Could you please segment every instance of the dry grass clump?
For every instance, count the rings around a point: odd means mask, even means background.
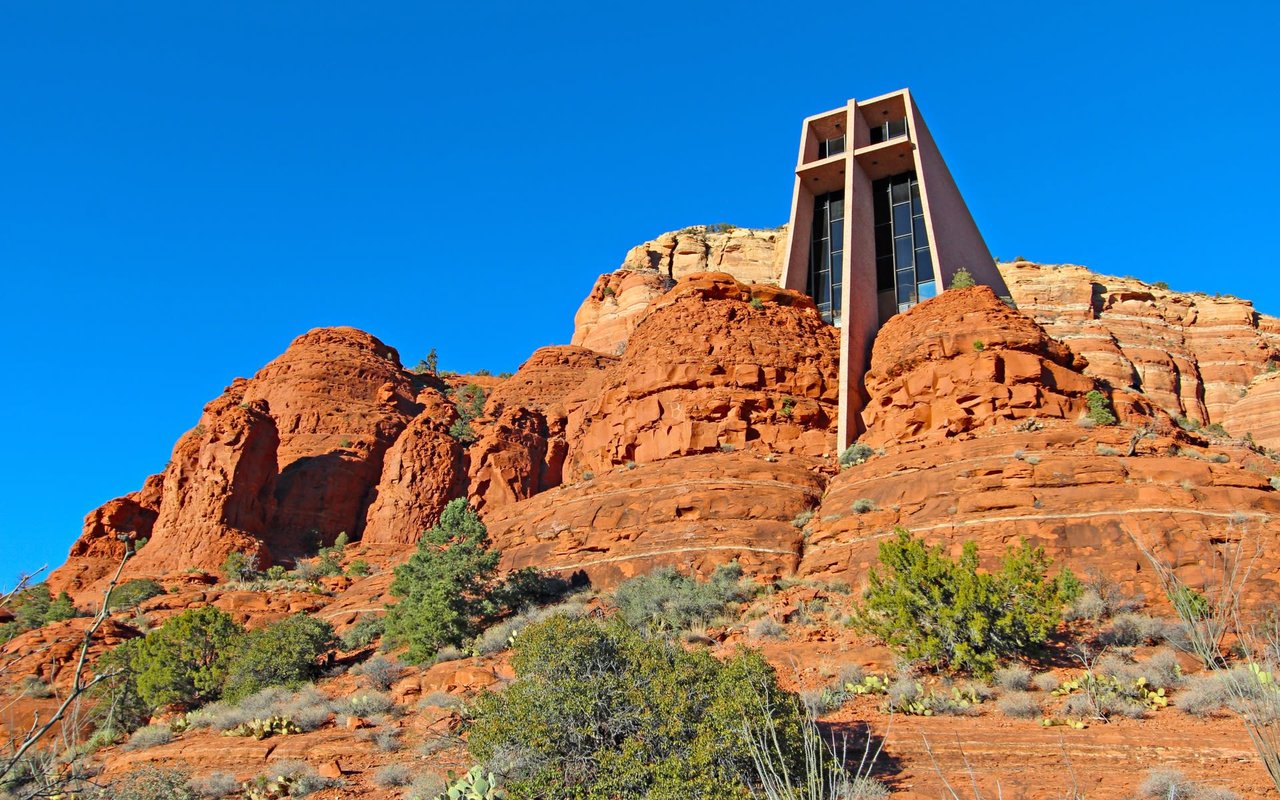
[[[996,670],[993,677],[995,684],[1003,690],[1011,692],[1024,692],[1030,689],[1032,684],[1032,674],[1030,669],[1024,665],[1014,664]]]
[[[1237,800],[1238,795],[1227,789],[1207,786],[1187,779],[1179,770],[1162,767],[1150,771],[1138,789],[1137,797],[1146,800]]]
[[[386,691],[398,679],[403,675],[405,668],[395,660],[381,655],[374,655],[353,671],[357,674],[363,676],[372,688],[382,691]]]
[[[998,700],[997,707],[1004,715],[1018,719],[1028,719],[1037,717],[1041,715],[1041,708],[1040,701],[1034,693],[1023,691],[1015,691],[1005,695]]]
[[[388,764],[377,769],[372,776],[373,783],[380,788],[394,788],[409,785],[412,779],[412,770],[404,764]]]
[[[221,731],[227,731],[254,720],[263,720],[278,716],[288,719],[306,733],[322,726],[329,720],[332,711],[330,699],[316,688],[309,686],[294,693],[282,687],[269,687],[242,700],[238,703],[224,702],[213,703],[187,715],[187,723],[193,728],[211,728]]]
[[[148,725],[133,732],[129,739],[122,747],[126,750],[140,750],[168,743],[173,740],[173,734],[168,725]]]
[[[239,792],[241,786],[232,773],[222,772],[214,772],[206,775],[190,779],[189,786],[199,797],[214,800]]]

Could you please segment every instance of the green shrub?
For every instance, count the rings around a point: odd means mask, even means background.
[[[752,308],[756,310],[760,310],[764,308],[764,303],[760,298],[756,297],[752,297],[749,302],[749,304]]]
[[[1052,628],[1059,622],[1062,608],[1080,591],[1078,582],[1065,569],[1056,581],[1045,579],[1050,562],[1042,549],[1024,541],[1020,547],[1008,550],[996,572],[979,572],[976,543],[967,542],[958,561],[948,558],[941,547],[929,547],[900,526],[894,539],[880,544],[879,559],[882,567],[871,569],[864,605],[855,614],[855,625],[875,636],[910,660],[920,660],[935,666],[983,674],[989,673],[1001,659],[1022,653],[1044,642]]]
[[[344,649],[351,650],[366,646],[383,635],[385,620],[383,616],[361,615],[352,626],[341,635],[340,641]]]
[[[471,427],[471,422],[483,414],[486,397],[484,389],[476,384],[467,384],[454,390],[450,393],[459,417],[449,427],[449,434],[463,444],[469,444],[475,441],[475,435]]]
[[[1204,426],[1203,432],[1212,436],[1226,438],[1230,436],[1227,430],[1219,423],[1214,423]]]
[[[877,508],[874,500],[867,498],[858,498],[852,505],[852,510],[858,514],[865,514],[873,511]]]
[[[874,451],[866,444],[856,442],[852,444],[841,453],[838,460],[841,467],[860,465],[866,461],[873,455]]]
[[[772,721],[788,768],[794,775],[799,768],[800,710],[796,697],[778,688],[774,671],[758,653],[744,650],[722,662],[704,650],[688,651],[670,642],[645,637],[618,617],[604,624],[592,619],[572,620],[558,616],[525,629],[516,641],[513,665],[517,678],[500,693],[485,693],[475,702],[468,747],[480,763],[490,764],[512,799],[553,797],[559,800],[602,800],[618,797],[740,799],[748,796],[743,777],[755,772],[744,727]]]
[[[388,644],[408,646],[406,659],[414,663],[427,662],[444,645],[462,646],[482,629],[483,621],[497,612],[487,596],[496,588],[495,574],[501,553],[490,549],[487,530],[474,510],[461,497],[447,504],[437,524],[423,535],[413,556],[404,564],[396,568],[390,591],[399,601],[389,607],[385,622],[385,633]]]
[[[244,630],[225,613],[212,605],[183,612],[144,637],[126,642],[116,650],[121,651],[138,697],[147,708],[152,709],[171,704],[195,707],[221,696],[231,659],[244,635]]]
[[[305,614],[296,614],[287,618],[270,624],[243,637],[237,650],[231,657],[224,693],[231,700],[242,698],[269,686],[295,686],[319,677],[321,666],[318,659],[337,645],[332,627],[329,623]]]
[[[135,608],[147,599],[164,594],[165,590],[159,583],[148,579],[138,579],[128,581],[111,590],[108,600],[108,606],[111,611],[129,610]]]
[[[196,800],[196,793],[189,787],[189,774],[182,770],[145,764],[132,769],[126,777],[99,790],[95,796],[99,800]]]
[[[250,582],[259,576],[254,560],[242,553],[234,552],[227,555],[221,567],[221,571],[225,579],[229,582]]]
[[[701,582],[670,567],[661,567],[648,574],[627,580],[616,588],[613,599],[621,615],[630,625],[656,632],[684,631],[696,622],[706,624],[724,613],[731,604],[742,602],[750,596],[749,587],[743,584],[741,567],[734,562],[717,568],[709,581]]]
[[[952,277],[948,286],[949,289],[960,289],[969,288],[977,285],[975,280],[970,272],[967,269],[961,268],[956,270]]]
[[[1114,425],[1117,421],[1110,400],[1097,389],[1089,391],[1086,395],[1087,418],[1099,425]]]
[[[26,588],[16,594],[10,599],[8,608],[15,615],[8,636],[0,636],[0,640],[5,641],[18,633],[42,627],[49,623],[73,618],[79,614],[69,596],[64,590],[55,599],[46,584],[41,583]]]
[[[370,575],[372,570],[367,561],[363,559],[355,559],[347,566],[346,575],[353,577],[364,577]]]

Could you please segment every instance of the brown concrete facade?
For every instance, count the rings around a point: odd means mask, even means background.
[[[944,289],[961,267],[1002,296],[1009,294],[992,257],[908,89],[863,101],[849,100],[846,106],[807,118],[803,124],[789,224],[790,240],[781,282],[788,289],[808,291],[816,198],[843,191],[842,270],[838,315],[833,309],[833,322],[841,328],[839,447],[849,446],[862,431],[860,412],[866,402],[862,378],[868,368],[872,343],[879,328],[899,307],[896,295],[881,295],[877,272],[873,182],[912,173],[917,181],[935,292]]]

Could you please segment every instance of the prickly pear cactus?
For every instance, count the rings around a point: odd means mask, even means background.
[[[505,792],[497,787],[496,779],[491,772],[487,773],[479,766],[474,766],[466,774],[456,779],[451,771],[449,775],[452,784],[441,794],[434,800],[503,800],[506,796]]]

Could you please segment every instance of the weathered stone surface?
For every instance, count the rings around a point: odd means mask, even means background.
[[[464,493],[466,480],[462,445],[447,432],[458,416],[451,402],[434,389],[425,389],[416,397],[424,410],[411,421],[384,456],[381,476],[371,495],[362,541],[370,545],[412,545],[434,524],[448,502]]]
[[[1223,427],[1234,436],[1250,435],[1255,442],[1270,448],[1280,450],[1280,371],[1272,371],[1255,377],[1246,388],[1244,395],[1227,409],[1221,420]]]
[[[567,401],[569,454],[565,465],[570,475],[603,471],[630,461],[641,463],[724,448],[756,447],[784,452],[819,454],[832,449],[838,394],[838,346],[834,329],[821,321],[808,298],[771,287],[744,285],[723,272],[690,275],[652,306],[617,363],[584,383]]]
[[[381,478],[383,453],[418,412],[411,377],[401,368],[397,352],[369,334],[352,328],[317,328],[295,339],[283,354],[258,371],[246,390],[247,400],[265,399],[281,433],[278,460],[277,511],[271,522],[269,544],[279,558],[299,554],[310,541],[331,542],[340,531],[356,536],[366,513],[368,490]]]
[[[693,456],[623,469],[545,492],[530,499],[490,509],[483,515],[495,545],[503,552],[503,568],[536,567],[569,575],[581,572],[597,587],[606,587],[661,565],[672,565],[706,575],[718,565],[736,560],[751,574],[765,577],[789,574],[801,559],[802,532],[790,523],[800,512],[817,504],[825,480],[819,459],[780,454],[772,462],[748,453],[734,452]]]
[[[620,355],[625,349],[625,345],[650,303],[668,288],[668,279],[654,270],[640,271],[624,268],[615,272],[601,275],[575,315],[575,328],[571,343],[601,353]]]
[[[124,553],[125,542],[121,537],[136,541],[151,537],[162,495],[163,474],[148,477],[141,490],[110,501],[86,515],[81,535],[73,545],[65,563],[48,576],[47,582],[53,592],[66,591],[74,595],[110,574],[117,568]]]
[[[232,551],[245,553],[265,567],[272,557],[267,542],[270,522],[275,511],[276,461],[279,436],[265,401],[246,399],[247,382],[239,378],[217,399],[207,405],[198,425],[178,440],[163,479],[163,491],[150,542],[126,565],[126,576],[158,576],[181,566],[215,571]]]

